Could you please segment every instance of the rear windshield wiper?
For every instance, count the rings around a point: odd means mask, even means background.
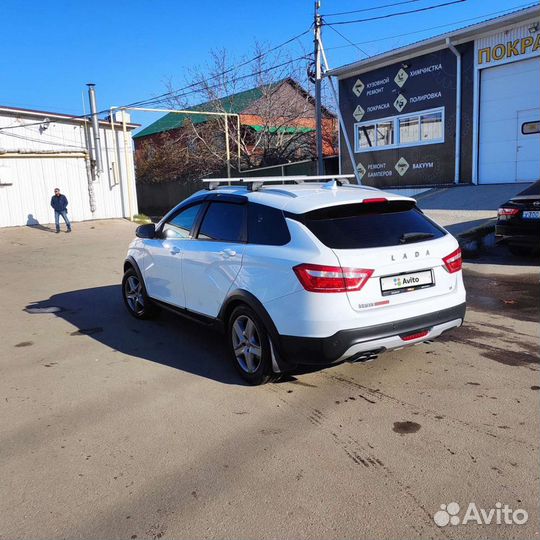
[[[422,232],[411,232],[405,233],[400,237],[400,243],[403,244],[412,243],[420,241],[429,239],[434,237],[434,234],[430,233]]]

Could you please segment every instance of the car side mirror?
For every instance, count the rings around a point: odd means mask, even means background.
[[[136,236],[139,238],[147,239],[151,239],[154,238],[156,233],[155,224],[152,223],[148,224],[140,225],[136,230]]]

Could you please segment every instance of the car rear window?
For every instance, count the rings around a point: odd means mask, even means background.
[[[331,248],[340,249],[355,249],[392,246],[430,240],[444,236],[446,232],[430,220],[411,201],[390,201],[386,202],[352,204],[328,207],[303,214],[300,219],[322,243]]]
[[[540,196],[540,180],[534,183],[524,190],[519,193],[518,196],[532,196],[536,195]]]

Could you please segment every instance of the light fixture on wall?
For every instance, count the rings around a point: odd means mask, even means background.
[[[50,119],[48,118],[44,118],[43,122],[39,125],[39,129],[40,133],[42,133],[49,128],[50,123]]]
[[[537,31],[538,33],[539,23],[537,22],[534,23],[530,25],[532,26],[529,26],[528,30],[530,34],[535,34]]]

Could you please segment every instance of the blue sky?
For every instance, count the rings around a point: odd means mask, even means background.
[[[250,54],[255,40],[270,45],[278,44],[308,28],[313,19],[313,2],[309,0],[269,1],[163,0],[94,0],[90,2],[79,0],[23,0],[12,2],[0,1],[0,105],[16,106],[82,115],[82,100],[86,82],[96,82],[99,109],[152,97],[166,91],[166,82],[170,81],[178,88],[189,82],[188,70],[207,63],[211,49],[225,48],[233,60]],[[485,16],[532,4],[522,0],[468,0],[459,4],[430,11],[376,21],[338,26],[339,31],[371,55],[479,21]],[[331,65],[335,67],[359,59],[363,54],[330,29],[325,29],[323,36]],[[399,0],[322,0],[321,12],[325,14],[381,6]],[[403,5],[367,12],[327,18],[329,22],[361,18],[424,7],[449,0],[419,0]],[[302,54],[301,45],[294,43],[287,47],[291,55]],[[146,125],[154,118],[148,115],[138,114],[134,119]],[[301,41],[306,49],[311,49],[311,35],[305,35]]]

